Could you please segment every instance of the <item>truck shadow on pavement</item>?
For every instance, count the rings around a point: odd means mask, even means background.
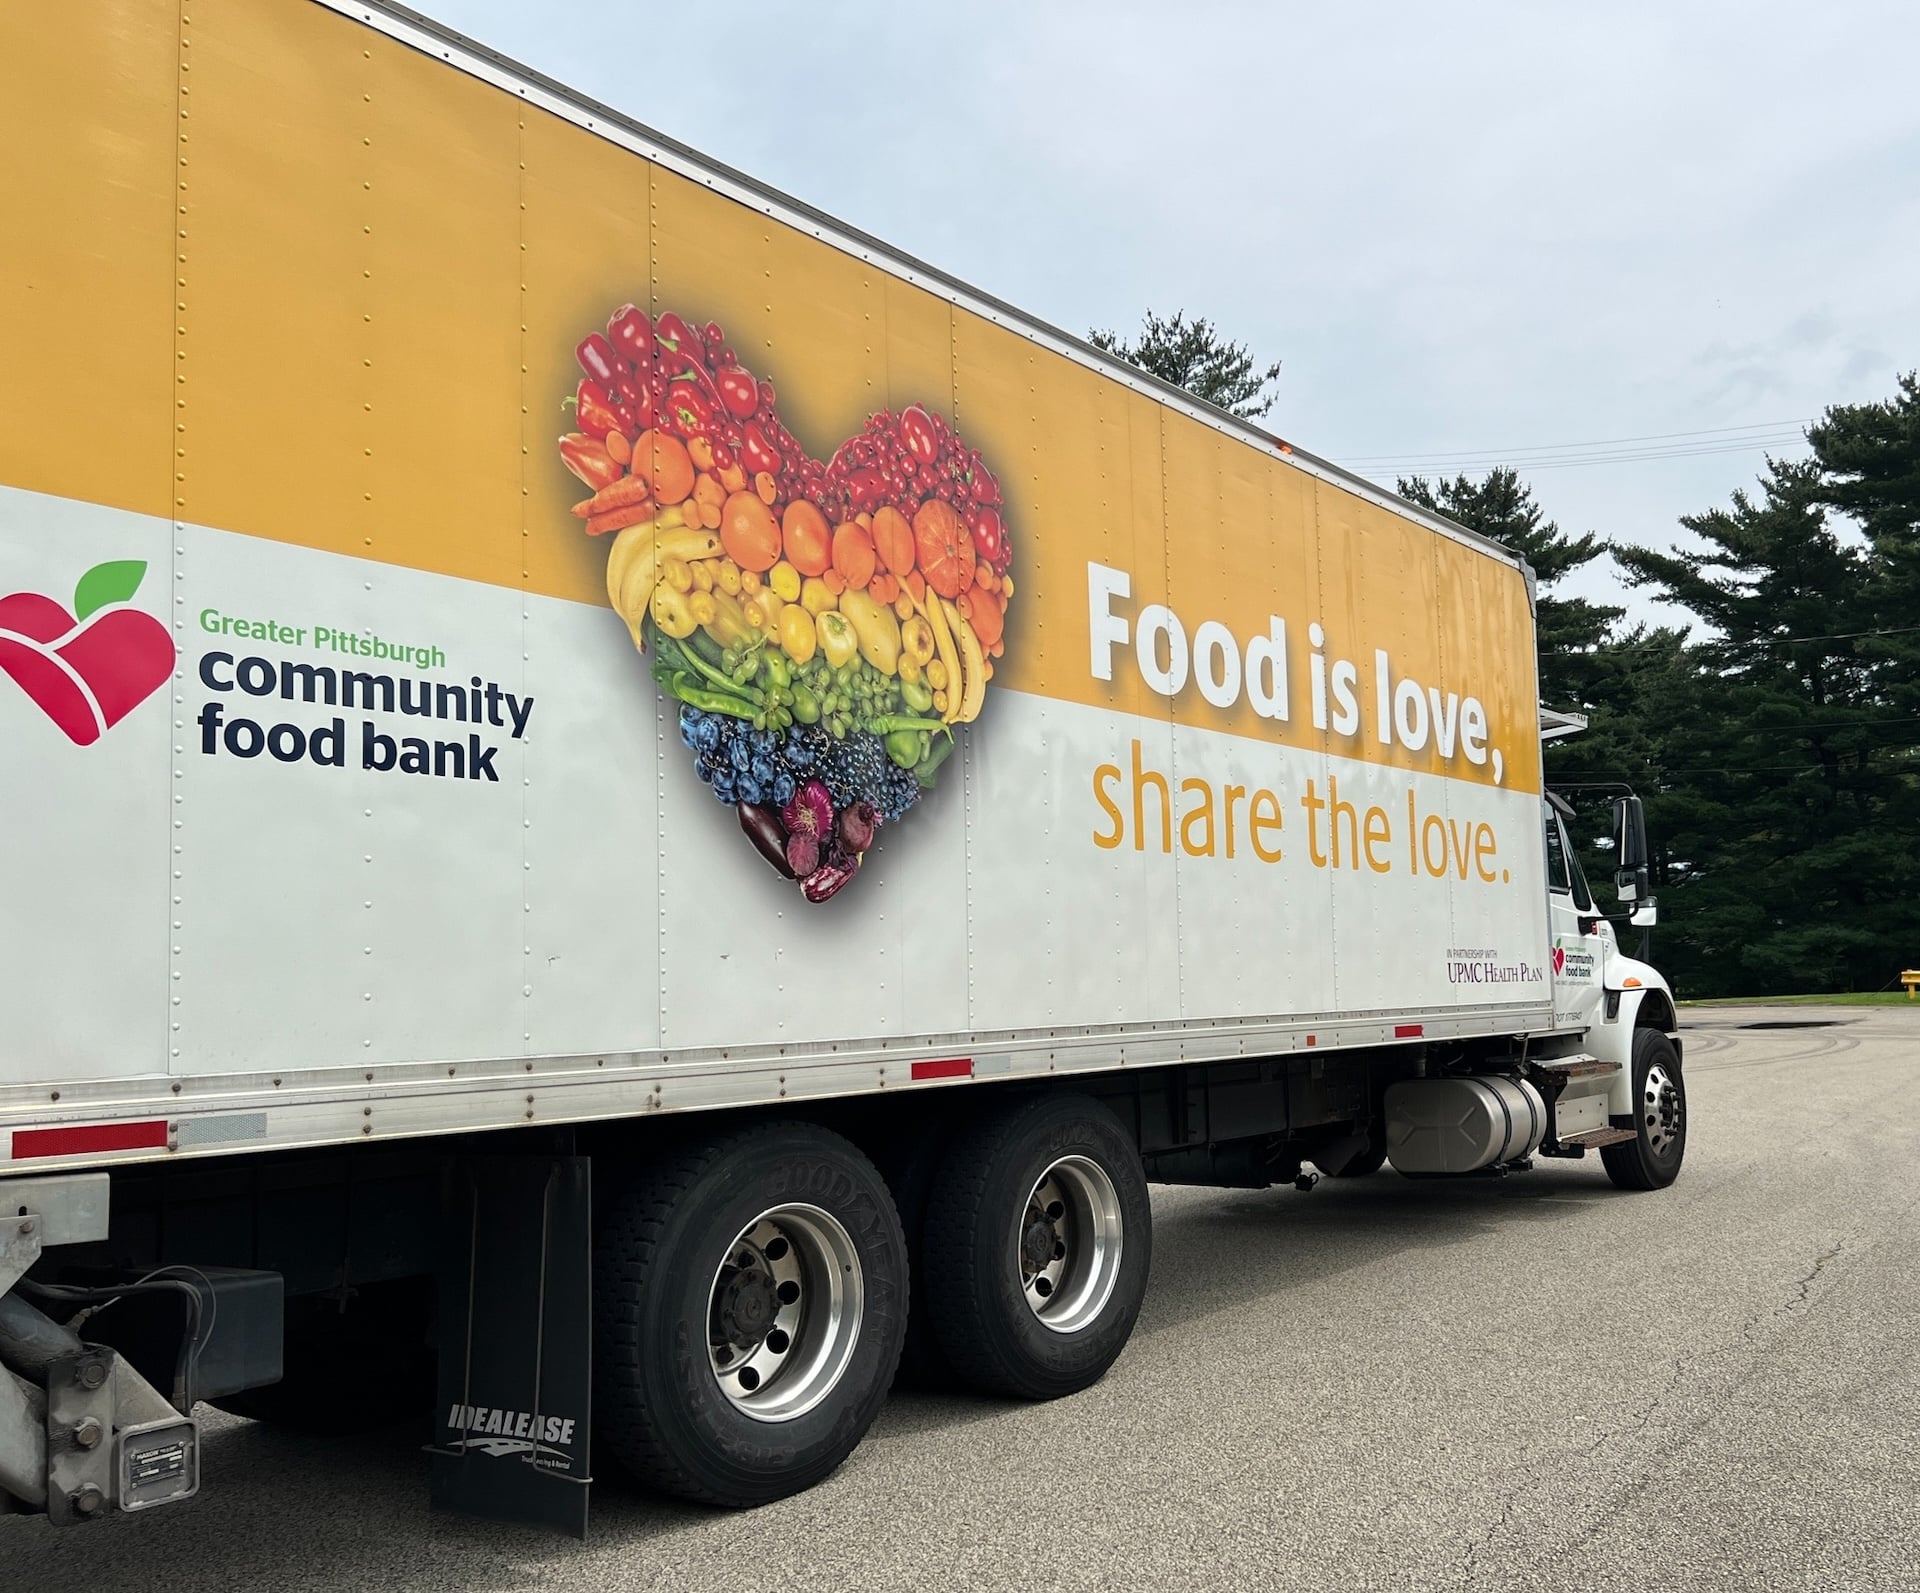
[[[206,1411],[205,1493],[184,1506],[58,1533],[38,1519],[0,1520],[0,1593],[72,1584],[100,1593],[147,1593],[155,1564],[192,1564],[205,1585],[273,1589],[417,1585],[473,1590],[530,1585],[571,1563],[648,1544],[666,1567],[678,1558],[668,1545],[683,1533],[701,1537],[734,1517],[642,1493],[599,1463],[591,1537],[585,1545],[540,1530],[481,1522],[428,1509],[424,1428],[405,1426],[349,1439],[311,1438]],[[1155,1190],[1155,1260],[1150,1289],[1128,1357],[1181,1354],[1176,1335],[1207,1316],[1271,1308],[1307,1291],[1337,1286],[1342,1273],[1389,1263],[1405,1252],[1466,1244],[1512,1223],[1565,1223],[1574,1208],[1617,1200],[1595,1164],[1550,1167],[1512,1178],[1411,1184],[1388,1171],[1355,1181],[1325,1181],[1314,1191]],[[794,1511],[798,1519],[832,1506],[832,1495],[871,1490],[888,1442],[1003,1420],[1024,1408],[962,1392],[896,1389],[867,1444],[848,1466],[813,1493],[748,1517]]]

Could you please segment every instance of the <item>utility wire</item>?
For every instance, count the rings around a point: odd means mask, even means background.
[[[1526,471],[1710,456],[1800,445],[1804,442],[1803,428],[1812,421],[1780,421],[1745,426],[1568,443],[1487,449],[1349,457],[1344,463],[1364,474],[1439,472],[1508,466]]]
[[[1483,453],[1507,454],[1533,452],[1560,452],[1564,450],[1726,435],[1731,432],[1774,431],[1805,426],[1814,423],[1809,419],[1749,424],[1741,426],[1562,443],[1493,450],[1462,450],[1433,455],[1399,454],[1372,456],[1358,456],[1354,462],[1371,462],[1428,457],[1468,457]]]

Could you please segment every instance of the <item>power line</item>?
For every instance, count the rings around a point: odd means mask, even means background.
[[[1500,449],[1453,450],[1428,453],[1402,453],[1374,456],[1355,456],[1346,463],[1411,463],[1422,459],[1445,460],[1491,457],[1498,459],[1529,454],[1555,454],[1574,449],[1607,448],[1623,445],[1729,436],[1736,433],[1781,431],[1814,424],[1811,418],[1785,420],[1728,427],[1569,442],[1546,445],[1525,445]]]

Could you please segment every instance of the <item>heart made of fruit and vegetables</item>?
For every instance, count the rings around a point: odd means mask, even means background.
[[[997,479],[942,415],[919,404],[875,413],[823,463],[810,455],[778,418],[773,383],[746,370],[720,328],[625,305],[576,348],[583,377],[569,400],[577,429],[560,439],[560,458],[591,494],[573,507],[590,536],[611,536],[606,589],[663,691],[679,704],[679,729],[701,781],[730,807],[757,851],[810,902],[826,901],[854,877],[880,826],[899,822],[934,781],[960,727],[978,718],[1004,639],[1012,547]]]

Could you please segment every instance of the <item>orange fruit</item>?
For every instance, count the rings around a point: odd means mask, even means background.
[[[913,530],[904,516],[890,506],[879,509],[872,517],[871,536],[880,562],[895,576],[904,576],[915,567],[915,542]]]
[[[754,493],[736,492],[728,497],[722,507],[719,528],[723,549],[742,570],[767,571],[778,561],[781,551],[781,531],[769,507]]]
[[[849,587],[859,589],[867,588],[875,573],[876,565],[875,548],[870,534],[856,523],[848,522],[841,525],[834,532],[832,554],[834,567],[843,575]]]
[[[782,518],[782,533],[787,559],[802,575],[816,577],[824,575],[832,561],[831,537],[826,519],[817,506],[807,500],[797,499],[788,505]]]

